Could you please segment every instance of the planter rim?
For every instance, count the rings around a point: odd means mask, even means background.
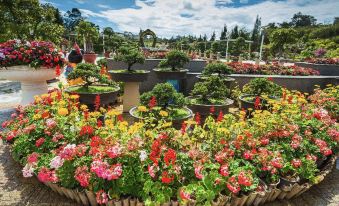
[[[170,73],[186,73],[190,70],[186,69],[182,69],[173,71],[172,70],[164,71],[158,68],[154,68],[153,71],[157,72]]]
[[[145,71],[142,73],[138,73],[128,72],[113,72],[117,70],[109,70],[108,73],[119,74],[127,74],[131,75],[138,74],[147,74],[151,72],[149,70],[145,70],[141,69],[141,71]],[[127,71],[127,69],[125,70]]]
[[[91,94],[95,95],[100,94],[105,94],[112,93],[116,92],[120,90],[120,87],[119,86],[115,86],[113,87],[117,90],[112,91],[102,92],[91,93],[85,92],[81,92],[69,91],[69,88],[80,87],[84,86],[82,85],[75,85],[73,86],[68,87],[64,90],[68,93],[84,94]],[[90,85],[93,86],[100,86],[98,87],[102,86],[109,87],[109,85]]]
[[[183,107],[183,109],[184,109],[190,113],[186,116],[182,118],[176,119],[172,119],[172,121],[186,119],[192,116],[193,114],[192,110],[187,107]],[[129,110],[129,114],[133,117],[139,119],[145,120],[146,118],[141,117],[137,116],[133,113],[136,109],[137,111],[137,106],[134,107],[133,107]]]
[[[223,81],[234,81],[236,80],[228,75],[222,75],[221,77]],[[219,76],[217,75],[205,75],[201,74],[196,76],[199,80],[200,79],[204,80],[202,79],[207,78],[211,76]]]
[[[255,102],[251,102],[243,99],[244,97],[255,96],[255,97],[259,95],[249,94],[243,94],[238,97],[241,101],[243,101],[249,103],[253,103]],[[267,97],[270,97],[272,99],[278,99],[278,97],[270,95]]]
[[[229,98],[225,98],[223,99],[229,101],[229,104],[196,104],[188,103],[191,105],[205,106],[207,107],[218,106],[216,107],[221,106],[226,106],[230,105],[234,103],[234,100],[233,100]],[[196,97],[197,96],[188,96],[187,98],[191,100],[192,99]]]
[[[312,65],[323,66],[335,66],[339,67],[339,64],[321,64],[306,62],[294,62],[297,63],[308,64]]]

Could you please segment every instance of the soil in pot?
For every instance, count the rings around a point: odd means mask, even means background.
[[[119,87],[104,85],[92,85],[87,88],[82,86],[74,86],[70,87],[65,90],[68,93],[75,93],[79,95],[79,100],[81,104],[85,104],[89,106],[90,109],[93,109],[94,107],[96,96],[99,95],[100,97],[100,105],[103,106],[107,106],[116,103],[117,97],[117,95],[120,89]]]
[[[173,71],[172,69],[168,68],[155,68],[157,69],[153,69],[153,70],[156,74],[159,79],[164,80],[176,80],[185,79],[187,75],[188,70],[186,69],[182,69]]]
[[[151,71],[143,70],[110,70],[109,73],[111,76],[112,80],[119,82],[141,82],[146,81],[150,72]]]

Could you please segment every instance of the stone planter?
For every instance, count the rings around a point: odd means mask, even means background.
[[[138,73],[137,72],[133,73],[128,72],[124,73],[114,72],[114,70],[109,71],[109,72],[111,76],[114,81],[123,82],[125,82],[124,86],[123,105],[123,112],[129,112],[130,109],[140,103],[140,92],[139,90],[140,82],[145,81],[146,81],[150,72],[151,71],[146,71]]]
[[[153,69],[153,70],[159,79],[164,80],[178,80],[185,79],[188,71],[187,69],[183,69],[178,71],[163,71],[160,69]]]
[[[83,58],[86,63],[89,63],[94,64],[96,60],[97,56],[97,54],[93,53],[85,53],[84,55],[83,53]]]
[[[194,114],[198,112],[201,116],[205,116],[205,117],[209,115],[210,113],[210,108],[213,107],[214,107],[215,111],[214,114],[218,115],[221,111],[224,114],[229,113],[229,108],[233,105],[234,101],[230,99],[226,98],[225,101],[227,101],[227,104],[221,105],[216,105],[198,104],[189,104],[188,108],[189,107],[192,110]],[[190,100],[194,97],[186,97]]]
[[[34,102],[34,96],[43,94],[48,92],[48,87],[46,81],[57,77],[54,69],[41,68],[35,69],[25,65],[15,66],[0,70],[0,79],[6,79],[12,81],[17,81],[21,83],[21,88],[22,90],[21,95],[22,99],[20,104],[24,106]]]
[[[117,100],[117,96],[120,89],[119,87],[116,87],[114,91],[103,92],[99,93],[84,93],[71,91],[70,88],[79,87],[77,86],[72,86],[64,90],[68,93],[70,94],[75,93],[79,95],[79,101],[81,104],[85,104],[89,106],[93,106],[97,95],[101,96],[100,97],[100,105],[109,105],[114,104]],[[102,86],[100,85],[94,85],[97,86]],[[104,86],[108,86],[106,85],[101,85]]]
[[[193,116],[193,113],[189,108],[185,107],[183,108],[188,111],[189,114],[183,118],[171,120],[172,124],[174,128],[179,129],[181,128],[183,122],[187,120]],[[134,107],[130,109],[129,114],[133,117],[135,121],[145,120],[145,118],[141,117],[135,115],[135,113],[137,109],[137,107]]]
[[[315,70],[319,71],[320,75],[329,76],[339,76],[339,65],[331,64],[317,64],[305,62],[296,62],[295,65],[298,66],[307,68],[311,68]]]
[[[242,108],[246,110],[248,110],[250,108],[254,110],[255,108],[255,102],[249,101],[244,98],[248,97],[252,97],[256,98],[257,95],[247,94],[243,94],[245,95],[241,95],[239,98],[241,106],[240,108]],[[268,106],[265,104],[267,104],[266,100],[265,100],[260,97],[260,104],[259,109],[264,109],[262,110],[268,109]],[[273,96],[269,96],[270,99],[278,99],[278,98]]]

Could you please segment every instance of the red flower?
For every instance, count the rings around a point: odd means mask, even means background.
[[[149,108],[151,109],[157,105],[157,101],[155,96],[152,96],[149,102]]]
[[[100,96],[98,93],[95,98],[94,104],[95,108],[95,110],[98,110],[100,106]]]
[[[30,154],[27,158],[27,162],[31,164],[35,164],[38,160],[38,153],[34,152]]]
[[[253,155],[252,152],[247,150],[247,151],[244,152],[243,157],[247,160],[252,160],[253,159]]]
[[[88,167],[86,166],[81,166],[76,169],[74,178],[79,182],[82,187],[88,187],[90,178],[90,173],[88,171]]]
[[[120,113],[117,117],[117,118],[119,122],[123,122],[124,120],[122,115]]]
[[[174,165],[176,160],[176,154],[175,150],[171,149],[167,149],[169,150],[165,153],[164,158],[165,163],[168,167],[171,163],[171,165]]]
[[[84,126],[82,127],[80,132],[80,136],[89,135],[89,136],[93,134],[94,133],[94,129],[89,125]]]
[[[204,175],[203,177],[203,173],[202,175],[201,172],[203,168],[203,166],[199,166],[194,168],[196,169],[194,170],[196,178],[201,179],[203,179]]]
[[[213,106],[211,107],[210,108],[210,113],[213,114],[214,114],[215,111],[215,107]]]
[[[93,136],[91,139],[91,141],[90,146],[93,147],[97,147],[104,142],[103,141],[99,136]]]
[[[293,159],[291,162],[292,166],[295,168],[296,168],[300,167],[302,162],[301,161],[300,159]]]
[[[254,104],[255,109],[258,109],[256,110],[260,109],[261,105],[260,97],[258,96],[256,96]]]
[[[171,176],[170,177],[167,171],[163,171],[161,181],[163,182],[161,183],[169,184],[174,180],[174,176],[173,175]]]
[[[97,120],[97,126],[98,128],[102,127],[103,124],[101,120]]]
[[[217,122],[221,122],[223,120],[223,116],[224,116],[222,111],[220,111],[217,119]]]
[[[248,186],[248,187],[252,185],[252,182],[250,173],[247,174],[243,171],[241,171],[238,176],[238,181],[239,185],[241,185]]]
[[[238,183],[236,182],[235,177],[234,178],[233,176],[229,178],[229,182],[227,183],[227,187],[231,192],[235,194],[239,192],[241,188],[240,187]]]
[[[187,126],[187,125],[184,121],[182,124],[181,131],[182,135],[185,134]]]
[[[38,147],[40,147],[45,141],[45,139],[43,138],[38,138],[40,139],[36,140],[35,146]]]
[[[181,188],[179,194],[181,199],[184,200],[190,200],[190,194],[186,192],[182,189]]]
[[[108,196],[104,190],[99,190],[96,194],[96,199],[97,203],[101,205],[102,204],[106,204],[108,201]]]
[[[260,144],[264,146],[264,145],[268,145],[269,143],[269,139],[267,138],[263,138],[260,140]]]
[[[61,72],[61,71],[59,63],[56,67],[55,71],[56,75],[56,76],[60,76]]]
[[[271,162],[272,166],[279,169],[283,167],[282,158],[278,157],[274,158]]]
[[[228,166],[229,165],[225,164],[221,166],[219,170],[219,172],[222,176],[226,177],[229,176]]]
[[[195,115],[195,120],[198,125],[202,124],[201,123],[201,117],[199,112],[198,111]]]

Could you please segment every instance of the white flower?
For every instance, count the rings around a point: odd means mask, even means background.
[[[140,153],[139,157],[142,162],[146,160],[147,158],[147,154],[145,150],[141,150],[143,151],[140,151]]]
[[[1,53],[0,51],[0,59],[5,59],[5,57],[4,53]]]
[[[60,156],[56,156],[51,160],[50,165],[50,167],[56,169],[57,169],[63,165],[64,161]]]
[[[23,176],[27,178],[28,177],[32,177],[34,172],[34,169],[31,164],[26,164],[24,168],[22,170]]]

